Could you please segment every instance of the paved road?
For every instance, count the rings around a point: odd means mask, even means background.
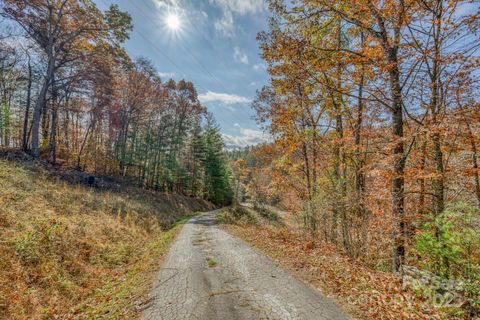
[[[151,293],[150,304],[141,318],[145,320],[180,320],[187,319],[210,320],[280,319],[343,320],[350,319],[336,304],[301,282],[295,279],[264,256],[258,253],[242,241],[217,228],[213,211],[194,218],[185,225],[173,245],[158,275],[157,282]]]

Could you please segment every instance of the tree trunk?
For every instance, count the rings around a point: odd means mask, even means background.
[[[312,219],[311,214],[312,216],[311,208],[312,196],[311,189],[312,191],[312,186],[310,172],[310,164],[308,154],[308,149],[307,145],[304,141],[302,144],[302,152],[304,160],[304,169],[306,180],[306,185],[307,189],[306,191],[307,197],[307,201],[306,218],[305,216],[304,223],[306,227],[307,227],[313,232],[311,224]]]
[[[343,145],[344,132],[343,115],[343,97],[341,92],[343,84],[342,83],[342,74],[343,72],[342,61],[339,61],[337,67],[337,82],[336,84],[338,92],[334,96],[333,104],[335,113],[336,133],[336,139],[334,151],[334,176],[337,195],[336,196],[337,201],[336,201],[333,215],[339,215],[341,220],[342,244],[348,255],[352,256],[349,223],[347,215],[346,203],[347,195],[347,182],[346,161],[346,157]],[[342,22],[339,18],[337,28],[337,49],[342,51]]]
[[[32,154],[34,158],[38,158],[40,154],[40,149],[39,145],[40,141],[39,137],[40,131],[40,125],[42,114],[46,104],[46,97],[49,86],[53,77],[55,60],[49,53],[50,56],[48,60],[47,72],[46,73],[43,84],[34,107],[32,122],[32,131],[31,135],[32,143]],[[51,52],[51,50],[48,51]]]
[[[28,80],[27,91],[26,106],[23,125],[22,140],[22,150],[26,152],[28,151],[28,125],[30,113],[31,101],[32,78],[32,68],[30,58],[29,56],[28,63]]]
[[[433,181],[434,201],[434,210],[435,216],[443,212],[445,207],[444,175],[443,154],[441,148],[441,141],[439,133],[434,133],[432,138],[434,153],[434,161],[435,165],[436,175]]]
[[[477,200],[477,204],[480,210],[480,179],[479,172],[478,155],[478,151],[475,140],[475,137],[471,129],[470,124],[471,123],[467,122],[467,126],[470,144],[471,144],[472,154],[472,166],[474,170],[475,192],[475,193]]]
[[[394,139],[396,140],[393,152],[394,159],[393,170],[392,199],[392,210],[395,226],[395,235],[394,265],[395,271],[399,272],[404,262],[405,254],[405,230],[406,232],[404,205],[405,200],[404,187],[404,172],[405,166],[403,118],[403,103],[400,82],[400,74],[399,70],[397,48],[390,48],[388,52],[388,61],[391,66],[389,74],[389,79],[392,98],[392,131]]]
[[[57,107],[56,105],[52,111],[52,121],[51,125],[50,142],[50,151],[52,159],[52,162],[55,166],[56,162],[57,140],[57,136],[58,112]]]
[[[77,169],[81,170],[81,157],[83,153],[85,146],[87,142],[90,131],[93,124],[90,122],[89,126],[88,126],[83,140],[77,157]]]
[[[417,213],[422,217],[426,214],[425,205],[425,198],[426,188],[425,177],[424,179],[423,177],[419,179],[420,185],[419,205]],[[427,139],[422,144],[421,149],[421,153],[420,168],[423,176],[424,172],[425,174],[426,162],[427,141]]]
[[[433,41],[434,48],[431,72],[431,87],[432,95],[430,108],[432,113],[433,127],[434,131],[432,137],[434,159],[436,175],[433,181],[434,205],[434,213],[437,215],[443,212],[445,206],[444,175],[443,153],[441,149],[440,124],[439,117],[441,113],[439,94],[440,68],[439,70],[440,58],[440,35],[442,26],[441,21],[443,13],[442,4],[443,0],[438,0],[433,4],[435,5],[433,19],[434,23],[433,30]]]
[[[52,79],[52,97],[51,101],[52,105],[52,114],[51,125],[50,138],[49,149],[51,157],[52,160],[51,160],[54,165],[56,164],[56,160],[57,138],[58,115],[58,114],[57,91],[55,87],[55,81],[56,80]]]
[[[44,105],[44,108],[42,112],[41,128],[42,134],[42,140],[44,144],[47,140],[48,142],[49,135],[50,117],[48,113],[48,105],[46,102]]]
[[[358,244],[354,253],[357,257],[362,252],[360,248],[364,245],[366,234],[364,227],[366,222],[365,193],[365,175],[363,170],[364,164],[363,156],[361,152],[362,144],[361,136],[363,123],[363,115],[365,107],[363,97],[364,81],[364,67],[362,64],[361,71],[360,81],[358,89],[358,94],[357,117],[355,127],[354,139],[355,143],[355,166],[354,170],[355,190],[355,207],[357,223],[357,230]],[[361,38],[363,48],[364,39],[363,32]]]

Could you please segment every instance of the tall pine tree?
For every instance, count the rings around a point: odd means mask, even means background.
[[[232,201],[232,191],[230,185],[230,176],[228,168],[226,165],[226,160],[224,152],[224,143],[217,124],[212,114],[208,114],[206,118],[206,123],[204,131],[205,147],[206,154],[205,157],[205,197],[217,205],[228,204]]]

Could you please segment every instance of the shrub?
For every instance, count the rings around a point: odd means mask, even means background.
[[[225,210],[223,210],[216,215],[216,218],[219,222],[227,224],[234,224],[240,222],[248,224],[254,224],[257,222],[255,217],[247,208],[240,206],[236,206]]]
[[[465,283],[465,294],[469,300],[470,305],[474,310],[480,307],[479,293],[480,295],[480,241],[479,218],[475,208],[463,203],[458,203],[450,206],[441,214],[434,216],[429,216],[429,221],[422,226],[419,233],[415,236],[414,243],[418,258],[418,262],[421,267],[434,273],[444,278],[456,278]]]

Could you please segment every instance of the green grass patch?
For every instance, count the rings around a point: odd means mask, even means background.
[[[213,268],[217,266],[217,262],[212,258],[208,258],[210,259],[207,259],[207,263],[210,268]]]

